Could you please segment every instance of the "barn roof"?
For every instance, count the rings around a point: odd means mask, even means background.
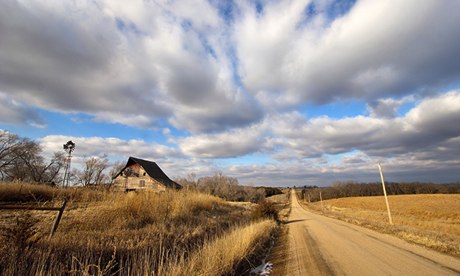
[[[137,158],[133,157],[129,157],[127,163],[123,169],[115,176],[115,178],[119,176],[125,169],[135,164],[137,164],[141,166],[149,176],[159,182],[163,183],[166,187],[170,188],[181,189],[182,187],[181,185],[175,182],[168,177],[155,162]]]

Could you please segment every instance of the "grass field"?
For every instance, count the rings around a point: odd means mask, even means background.
[[[222,274],[230,273],[251,254],[253,249],[270,238],[276,226],[275,221],[265,219],[262,213],[256,211],[259,205],[231,203],[210,195],[191,191],[169,191],[160,193],[146,192],[117,193],[102,189],[98,190],[69,188],[67,189],[21,183],[0,183],[0,203],[33,204],[44,206],[59,206],[64,197],[69,200],[58,230],[52,240],[48,240],[49,232],[57,212],[49,211],[22,211],[0,210],[0,270],[3,275],[53,275],[58,274],[91,275],[171,275],[169,271],[197,271]]]
[[[405,195],[389,196],[389,203],[391,210],[392,218],[394,225],[389,224],[384,197],[362,197],[342,198],[323,201],[323,210],[320,202],[310,203],[304,203],[308,208],[339,219],[386,233],[393,234],[405,240],[431,248],[441,252],[460,257],[460,194],[428,194],[426,195]]]

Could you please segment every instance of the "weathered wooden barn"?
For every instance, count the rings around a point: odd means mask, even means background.
[[[126,165],[114,178],[112,184],[114,189],[127,191],[140,190],[149,190],[164,191],[168,188],[175,189],[182,189],[181,185],[175,182],[168,177],[155,162],[141,159],[133,157],[129,157]]]

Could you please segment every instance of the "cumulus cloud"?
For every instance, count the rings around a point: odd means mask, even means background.
[[[320,103],[349,98],[364,98],[370,100],[410,93],[429,93],[441,86],[459,79],[460,66],[456,61],[459,54],[455,47],[460,41],[460,35],[455,31],[459,23],[460,13],[459,4],[451,1],[393,1],[357,1],[348,13],[329,20],[326,13],[308,13],[309,1],[296,1],[270,2],[265,5],[262,13],[258,13],[254,7],[246,4],[242,5],[242,18],[236,25],[236,35],[238,53],[240,58],[240,70],[244,84],[262,101],[267,105],[294,105],[307,101]],[[335,1],[324,1],[331,4]]]
[[[30,125],[35,127],[42,128],[46,127],[46,123],[42,116],[30,106],[21,102],[20,102],[5,94],[0,91],[0,106],[3,106],[0,110],[0,122],[4,123],[9,124]]]
[[[178,140],[178,143],[181,149],[186,155],[191,156],[207,158],[225,158],[242,156],[262,150],[265,138],[263,136],[263,127],[259,126],[254,126],[252,127],[215,134],[197,135],[184,138]]]
[[[458,159],[460,138],[460,129],[455,122],[460,121],[460,91],[452,91],[447,93],[421,100],[404,115],[384,117],[360,116],[336,119],[324,116],[309,119],[299,112],[273,114],[264,120],[250,127],[209,135],[195,135],[175,140],[183,154],[189,158],[202,158],[206,159],[236,157],[256,153],[269,157],[261,164],[244,164],[227,166],[225,171],[241,179],[241,183],[274,183],[281,180],[294,185],[301,179],[311,184],[317,183],[328,184],[334,181],[343,180],[368,181],[378,180],[377,161],[381,160],[388,172],[389,178],[410,181],[420,180],[425,181],[455,181],[455,172],[459,163]],[[197,164],[203,160],[197,159]]]
[[[298,112],[279,115],[249,127],[213,134],[201,134],[170,140],[178,148],[137,140],[124,140],[116,138],[53,136],[47,136],[39,141],[49,155],[53,152],[61,149],[63,143],[68,140],[76,141],[80,163],[82,157],[107,155],[124,160],[128,156],[136,156],[157,161],[164,165],[174,177],[183,177],[190,173],[195,173],[199,176],[208,175],[221,170],[232,176],[238,177],[243,184],[296,185],[300,182],[306,185],[326,185],[338,180],[371,181],[378,181],[377,161],[381,160],[389,179],[404,181],[455,181],[455,172],[460,164],[458,160],[460,145],[460,129],[456,124],[460,119],[460,91],[453,91],[423,100],[403,116],[391,118],[380,118],[360,116],[338,119],[323,117],[308,119]],[[215,164],[212,159],[236,157],[256,153],[275,159],[267,159],[260,164],[235,164],[223,167]]]
[[[17,99],[34,106],[60,112],[82,112],[93,115],[96,119],[142,127],[154,125],[157,120],[170,119],[175,126],[192,131],[211,131],[249,124],[261,118],[262,112],[251,95],[232,82],[231,61],[226,55],[225,30],[219,31],[220,21],[215,8],[205,1],[197,1],[190,10],[191,3],[170,2],[146,3],[142,1],[126,4],[110,2],[73,2],[51,1],[44,4],[32,1],[25,3],[8,0],[3,6],[0,18],[0,62],[4,65],[0,70],[0,89],[7,92]],[[141,118],[140,123],[129,118]],[[198,14],[195,7],[203,13]]]
[[[166,160],[169,158],[179,158],[181,155],[176,149],[155,143],[149,143],[142,140],[135,139],[125,140],[117,138],[89,137],[83,137],[56,135],[50,135],[37,140],[42,147],[45,155],[50,156],[54,152],[61,151],[63,146],[67,141],[72,140],[76,145],[76,147],[74,155],[79,157],[79,160],[86,157],[97,156],[109,156],[116,159],[126,159],[130,156],[155,160]]]
[[[355,150],[359,150],[370,156],[386,158],[392,156],[409,156],[409,152],[415,158],[423,159],[426,154],[430,155],[429,159],[446,160],[452,159],[452,153],[460,153],[454,142],[460,135],[460,128],[457,123],[460,119],[460,91],[453,91],[442,95],[423,100],[402,117],[386,118],[378,118],[361,116],[337,119],[326,117],[315,118],[308,120],[298,113],[286,114],[274,121],[275,127],[273,131],[277,143],[290,151],[300,158],[311,158],[320,156],[324,154],[337,154],[349,152]],[[443,146],[445,143],[452,146]],[[438,154],[433,155],[433,150]]]
[[[168,120],[173,126],[195,133],[223,131],[251,125],[264,119],[265,112],[288,106],[297,106],[306,102],[323,103],[345,98],[363,98],[374,103],[392,96],[419,93],[431,94],[436,88],[451,84],[459,79],[460,66],[457,62],[460,37],[456,31],[460,16],[458,4],[451,1],[425,1],[383,2],[366,0],[341,4],[334,1],[304,1],[262,2],[258,4],[242,1],[227,5],[222,5],[206,1],[159,1],[155,2],[135,1],[128,3],[108,1],[78,2],[49,1],[45,3],[33,1],[23,2],[8,0],[3,5],[0,18],[0,61],[3,65],[0,69],[0,88],[16,100],[41,108],[61,112],[84,112],[100,120],[140,127],[153,126],[158,121]],[[381,105],[372,107],[375,112],[384,112]],[[386,103],[388,117],[392,108]]]

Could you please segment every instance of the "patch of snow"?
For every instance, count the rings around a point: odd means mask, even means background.
[[[272,270],[273,264],[269,262],[265,263],[264,261],[262,264],[255,268],[251,270],[250,275],[254,275],[265,276],[270,275],[270,274]]]

